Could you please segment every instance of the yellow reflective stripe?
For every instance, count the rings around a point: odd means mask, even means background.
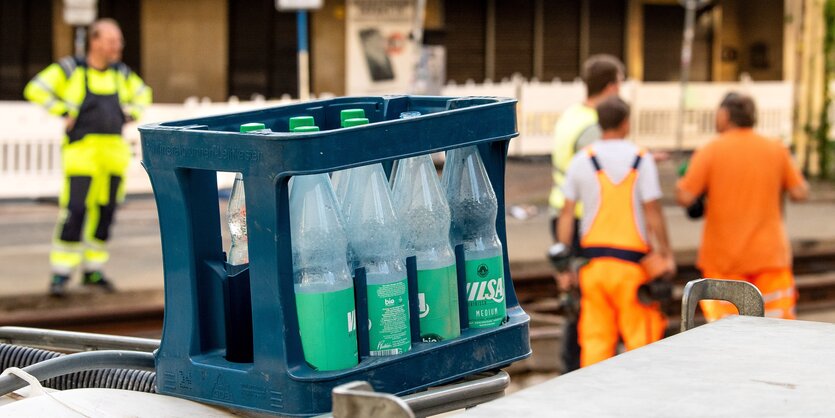
[[[50,262],[53,272],[61,274],[68,274],[76,267],[81,264],[82,258],[82,247],[80,244],[76,245],[68,245],[65,243],[58,241],[54,243],[52,251],[50,253]]]
[[[81,252],[68,252],[57,250],[53,250],[50,255],[50,259],[52,264],[57,265],[61,265],[74,266],[79,264],[81,260]]]
[[[93,249],[89,248],[84,251],[84,261],[86,266],[90,267],[93,262],[95,265],[100,266],[106,263],[109,259],[109,254],[106,250],[100,249]]]
[[[91,236],[93,231],[87,231],[88,237],[86,240],[87,247],[84,251],[84,260],[85,266],[89,269],[95,269],[104,265],[109,259],[109,253],[106,248],[106,243]],[[98,225],[98,221],[90,223]]]

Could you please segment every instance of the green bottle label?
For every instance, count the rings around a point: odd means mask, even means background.
[[[469,321],[470,328],[486,328],[500,326],[506,316],[506,305],[503,274],[504,270],[502,255],[494,257],[475,260],[469,260],[465,261],[467,297]]]
[[[435,342],[455,338],[460,335],[460,326],[458,310],[458,295],[456,266],[453,264],[443,268],[427,270],[418,270],[417,274],[418,286],[418,296],[420,319],[420,334],[424,342]]]
[[[411,347],[407,285],[407,281],[405,278],[397,282],[378,285],[368,285],[369,344],[370,356],[384,356],[401,354],[407,352]]]
[[[356,323],[356,316],[353,287],[334,292],[314,293],[296,293],[296,301],[301,339],[305,360],[314,368],[321,371],[337,370],[349,368],[358,364],[358,357]]]

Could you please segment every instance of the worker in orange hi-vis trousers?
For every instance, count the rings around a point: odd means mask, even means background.
[[[743,280],[755,285],[763,295],[766,316],[787,319],[795,319],[796,289],[791,268],[792,256],[783,221],[783,196],[786,191],[792,200],[799,201],[808,198],[808,185],[793,162],[788,149],[778,141],[765,138],[755,133],[756,109],[754,101],[746,95],[731,92],[723,100],[716,114],[716,128],[720,135],[694,154],[686,174],[678,183],[677,198],[679,204],[689,208],[702,193],[707,195],[703,238],[697,263],[705,278]],[[719,301],[702,301],[700,305],[706,319],[712,321],[738,312],[731,303]]]
[[[651,279],[640,263],[652,251],[655,258],[662,260],[664,273],[670,277],[674,272],[675,266],[660,205],[661,191],[655,162],[647,153],[625,138],[629,131],[629,106],[618,97],[611,97],[597,105],[598,121],[603,131],[602,139],[587,147],[575,156],[569,167],[563,189],[566,199],[558,229],[560,242],[570,246],[573,229],[571,217],[576,204],[582,203],[585,211],[580,223],[582,254],[591,261],[579,271],[579,284],[582,293],[578,335],[581,348],[581,368],[615,356],[619,337],[623,340],[626,349],[630,350],[662,339],[666,323],[657,303],[645,305],[638,300],[638,288]],[[655,248],[650,245],[650,237],[654,238]]]

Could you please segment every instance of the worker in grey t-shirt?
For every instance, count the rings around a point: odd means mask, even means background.
[[[578,278],[581,296],[578,332],[581,351],[581,368],[615,356],[619,337],[623,340],[626,349],[630,350],[661,339],[667,323],[656,303],[644,305],[637,299],[638,288],[652,279],[642,265],[645,256],[654,253],[650,259],[661,259],[662,275],[671,275],[675,269],[660,203],[661,193],[656,166],[651,156],[642,149],[624,139],[629,134],[629,107],[621,98],[611,97],[597,105],[598,120],[603,132],[602,139],[580,151],[571,161],[563,188],[565,203],[558,228],[560,244],[570,246],[575,227],[570,217],[578,203],[585,207],[580,223],[580,245],[583,256],[589,259],[589,263],[580,269]]]

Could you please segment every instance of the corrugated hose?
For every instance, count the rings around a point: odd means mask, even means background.
[[[51,351],[16,345],[0,344],[0,371],[10,367],[17,367],[34,376],[47,387],[59,390],[86,388],[99,388],[118,389],[152,393],[156,393],[156,379],[154,357],[151,353],[117,350],[106,350],[75,353],[67,355]],[[26,386],[26,382],[14,375],[0,376],[0,397]]]

